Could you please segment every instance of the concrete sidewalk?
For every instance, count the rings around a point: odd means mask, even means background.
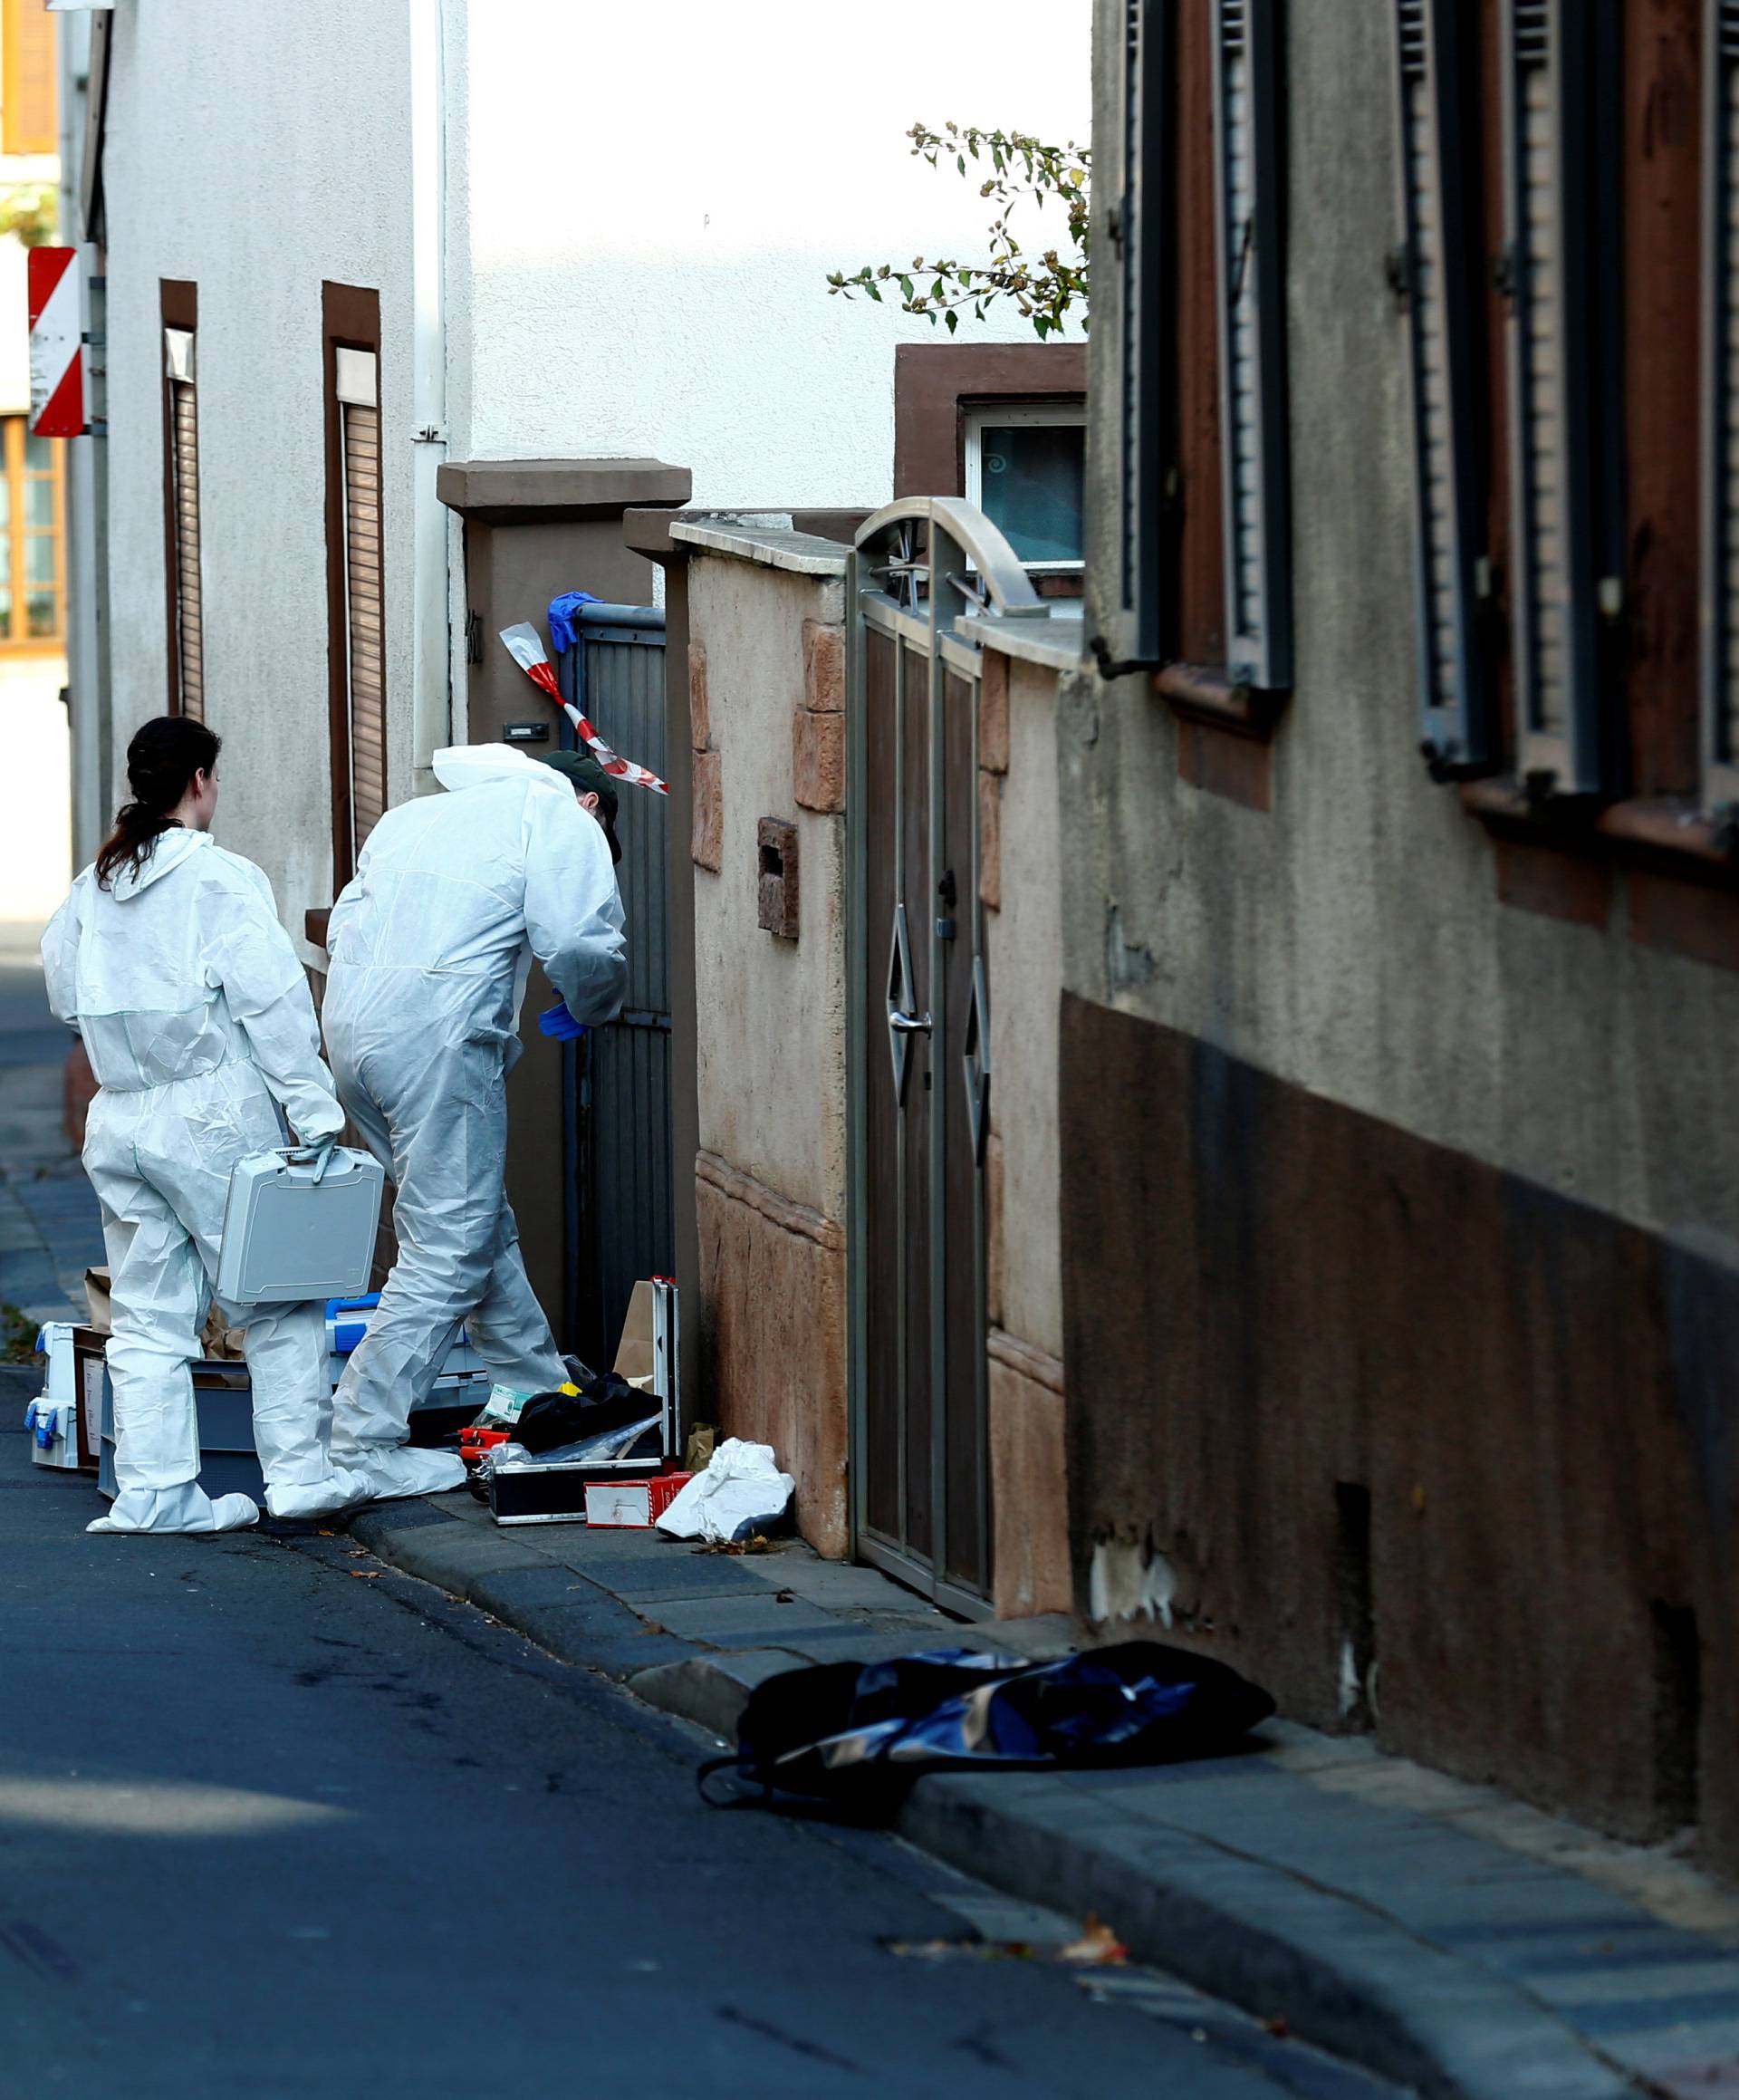
[[[1627,1847],[1376,1750],[1367,1738],[1331,1739],[1278,1721],[1263,1728],[1247,1754],[1209,1763],[1107,1773],[930,1776],[917,1785],[898,1820],[903,1835],[1022,1900],[1108,1920],[1135,1954],[1369,2069],[1447,2100],[1604,2100],[1640,2091],[1683,2100],[1739,2096],[1739,1902],[1668,1852]],[[486,1611],[565,1662],[608,1674],[647,1700],[729,1739],[751,1687],[802,1662],[889,1656],[924,1646],[989,1643],[1038,1657],[1067,1651],[1069,1626],[1054,1619],[964,1627],[871,1570],[823,1562],[794,1541],[765,1557],[709,1556],[644,1533],[562,1525],[500,1529],[467,1494],[363,1510],[349,1529],[380,1557]]]

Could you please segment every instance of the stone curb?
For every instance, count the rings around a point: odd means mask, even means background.
[[[1301,2037],[1433,2100],[1635,2100],[1638,2086],[1602,2061],[1562,2019],[1486,1969],[1431,1946],[1374,1909],[1285,1870],[1181,1829],[1130,1825],[1110,1795],[1096,1797],[1049,1774],[935,1775],[918,1782],[895,1823],[900,1836],[1012,1896],[1081,1917],[1092,1911],[1111,1920],[1133,1955],[1260,2018],[1282,2017]],[[408,1500],[360,1511],[348,1522],[351,1534],[381,1558],[488,1612],[565,1662],[604,1673],[654,1706],[730,1740],[753,1688],[803,1659],[778,1649],[714,1651],[646,1623],[629,1600],[524,1540],[457,1520],[427,1503]]]

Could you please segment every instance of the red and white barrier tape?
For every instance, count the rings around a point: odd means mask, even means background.
[[[529,623],[520,623],[500,631],[499,638],[531,680],[565,713],[580,737],[606,773],[668,796],[668,785],[651,771],[617,755],[600,737],[585,715],[563,698],[536,628]]]

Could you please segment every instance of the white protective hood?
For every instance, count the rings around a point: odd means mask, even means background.
[[[543,786],[572,795],[572,785],[561,774],[514,747],[497,742],[445,747],[433,754],[432,769],[444,789],[452,792],[508,781]]]

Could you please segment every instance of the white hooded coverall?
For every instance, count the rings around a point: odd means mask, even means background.
[[[376,1496],[459,1486],[463,1469],[446,1454],[405,1450],[408,1411],[430,1392],[461,1324],[495,1382],[524,1391],[551,1391],[567,1376],[551,1327],[528,1283],[504,1188],[507,1072],[519,1055],[518,1013],[533,953],[580,1023],[600,1026],[619,1012],[627,984],[622,910],[606,834],[562,775],[503,744],[437,751],[433,769],[447,792],[396,806],[378,823],[329,922],[331,964],[322,1016],[343,1105],[394,1181],[399,1258],[334,1395],[333,1462],[360,1473]]]
[[[116,1500],[93,1531],[217,1531],[255,1522],[258,1509],[245,1495],[210,1499],[198,1486],[199,1437],[190,1372],[212,1296],[231,1171],[241,1158],[285,1144],[284,1115],[303,1144],[334,1138],[345,1121],[323,1061],[310,990],[261,870],[199,832],[175,826],[159,835],[140,870],[125,864],[105,890],[89,867],[77,879],[41,943],[51,1007],[80,1033],[100,1090],[90,1106],[82,1159],[101,1206],[112,1292],[112,1334],[106,1351],[114,1392]],[[322,1437],[329,1389],[323,1306],[317,1303],[223,1307],[229,1324],[245,1328],[255,1441],[274,1515],[314,1515],[356,1498],[356,1484],[335,1482]]]

